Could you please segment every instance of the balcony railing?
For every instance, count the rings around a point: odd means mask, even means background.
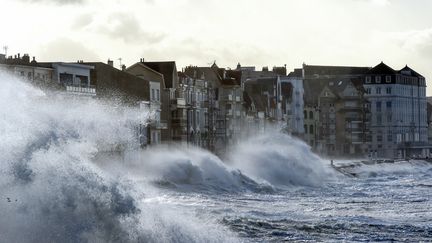
[[[88,95],[96,95],[96,87],[93,85],[77,85],[67,84],[66,87],[66,92],[70,93]]]

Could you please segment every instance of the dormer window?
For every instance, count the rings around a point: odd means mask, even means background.
[[[391,76],[386,76],[386,83],[391,83]]]
[[[381,76],[375,76],[375,82],[377,83],[381,83]]]
[[[370,76],[366,76],[365,84],[366,83],[371,83],[371,77]]]

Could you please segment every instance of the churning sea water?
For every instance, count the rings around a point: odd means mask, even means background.
[[[87,99],[79,99],[69,96],[48,95],[38,89],[5,74],[0,74],[0,181],[0,242],[200,242],[361,241],[432,241],[432,164],[419,161],[353,167],[351,173],[357,177],[348,177],[332,169],[328,163],[312,153],[307,145],[286,135],[274,133],[249,139],[232,149],[224,161],[208,152],[196,148],[177,146],[154,148],[143,152],[136,147],[135,125],[143,121],[148,114],[142,111]],[[127,152],[120,153],[111,152],[120,146]]]

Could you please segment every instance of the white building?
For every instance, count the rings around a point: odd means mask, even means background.
[[[426,87],[425,78],[407,66],[397,72],[382,62],[369,71],[365,76],[364,85],[366,92],[365,96],[370,102],[371,116],[371,143],[369,151],[371,157],[401,158],[412,157],[430,157],[428,145],[427,104],[426,95]]]

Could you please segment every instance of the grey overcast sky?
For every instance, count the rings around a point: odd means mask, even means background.
[[[215,60],[221,67],[235,67],[237,63],[261,67],[287,64],[289,70],[300,66],[303,62],[308,64],[373,66],[383,61],[395,69],[400,69],[406,64],[425,75],[428,81],[432,81],[432,0],[427,0],[0,0],[2,12],[0,16],[0,46],[9,45],[8,54],[27,53],[41,61],[106,61],[111,58],[119,65],[118,58],[122,58],[124,64],[131,65],[142,57],[148,60],[175,60],[179,69],[187,65],[207,65]],[[428,88],[428,94],[432,96],[432,84]]]

